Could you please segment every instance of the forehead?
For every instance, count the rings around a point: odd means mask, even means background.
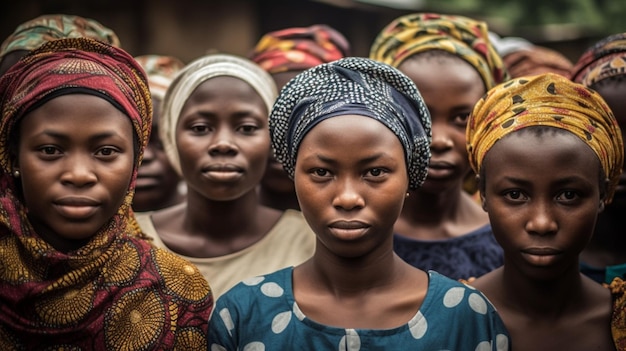
[[[521,177],[526,177],[543,181],[548,181],[566,177],[579,177],[591,179],[597,182],[601,169],[601,165],[598,157],[589,146],[575,135],[566,131],[554,128],[547,128],[539,131],[528,128],[510,134],[495,143],[491,149],[486,154],[483,165],[487,180],[492,176]]]
[[[324,149],[326,153],[332,153],[338,156],[352,157],[357,154],[365,152],[370,152],[374,149],[384,150],[386,152],[400,152],[400,156],[404,159],[404,148],[397,136],[388,128],[380,122],[372,118],[358,115],[344,115],[333,117],[323,120],[313,127],[307,134],[300,145],[299,154],[303,152],[317,152]]]

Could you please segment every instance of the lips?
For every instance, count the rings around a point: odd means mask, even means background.
[[[335,236],[345,240],[355,239],[362,236],[367,232],[370,227],[368,224],[360,221],[352,221],[341,220],[333,222],[329,226],[330,230]]]
[[[202,172],[205,176],[211,180],[218,181],[233,181],[238,179],[244,174],[244,169],[238,166],[230,164],[217,164],[215,165],[210,165],[202,168]]]
[[[73,196],[69,196],[57,200],[52,203],[61,216],[71,219],[78,220],[85,219],[92,216],[99,208],[101,204],[100,202],[90,197]]]
[[[428,178],[442,178],[449,177],[454,172],[455,168],[454,164],[448,162],[442,161],[433,161],[431,160],[428,167]]]
[[[522,256],[531,264],[537,266],[547,266],[553,264],[563,252],[557,249],[546,247],[532,247],[521,250]]]

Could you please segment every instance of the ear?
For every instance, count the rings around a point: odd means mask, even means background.
[[[482,209],[486,212],[487,212],[486,200],[484,192],[484,184],[481,183],[482,181],[481,177],[478,175],[475,176],[475,181],[477,185],[478,190],[480,195],[480,200]]]
[[[610,199],[607,198],[607,189],[608,189],[610,185],[610,181],[607,177],[607,179],[605,179],[603,183],[603,187],[601,188],[600,197],[600,201],[598,210],[598,214],[604,211],[606,205],[610,203]]]

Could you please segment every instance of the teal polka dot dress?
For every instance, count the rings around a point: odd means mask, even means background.
[[[377,350],[499,350],[510,350],[509,335],[492,304],[478,291],[433,271],[429,272],[428,292],[420,309],[408,323],[397,328],[380,330],[346,329],[323,325],[307,318],[299,309],[292,292],[292,268],[286,268],[268,275],[252,278],[240,283],[218,299],[209,324],[209,351],[235,350],[250,351],[277,350],[337,350],[354,351]]]

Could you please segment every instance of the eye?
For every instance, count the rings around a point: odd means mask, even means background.
[[[313,170],[314,175],[321,177],[324,177],[328,175],[329,174],[328,170],[320,168]]]
[[[241,125],[243,126],[239,127],[239,131],[243,133],[244,134],[252,134],[258,130],[259,129],[256,125],[252,125],[248,124],[249,125]]]
[[[504,192],[504,194],[503,194],[506,199],[513,201],[523,201],[527,200],[527,198],[521,191],[517,190],[511,190]]]
[[[59,150],[55,147],[53,146],[45,146],[40,149],[42,153],[46,154],[47,155],[53,155]]]
[[[384,169],[380,168],[373,168],[369,170],[368,170],[366,174],[374,177],[379,177],[386,173]]]
[[[453,122],[455,125],[462,126],[466,126],[469,118],[470,113],[468,112],[464,113],[461,113],[455,116]]]
[[[112,156],[118,153],[119,152],[116,148],[110,147],[102,147],[96,151],[96,155],[105,157]]]
[[[579,194],[577,192],[570,190],[566,190],[557,195],[557,201],[565,201],[570,202],[578,199],[579,198]]]
[[[203,124],[194,124],[189,127],[189,129],[193,132],[197,134],[204,134],[210,131],[210,129],[207,125]]]

